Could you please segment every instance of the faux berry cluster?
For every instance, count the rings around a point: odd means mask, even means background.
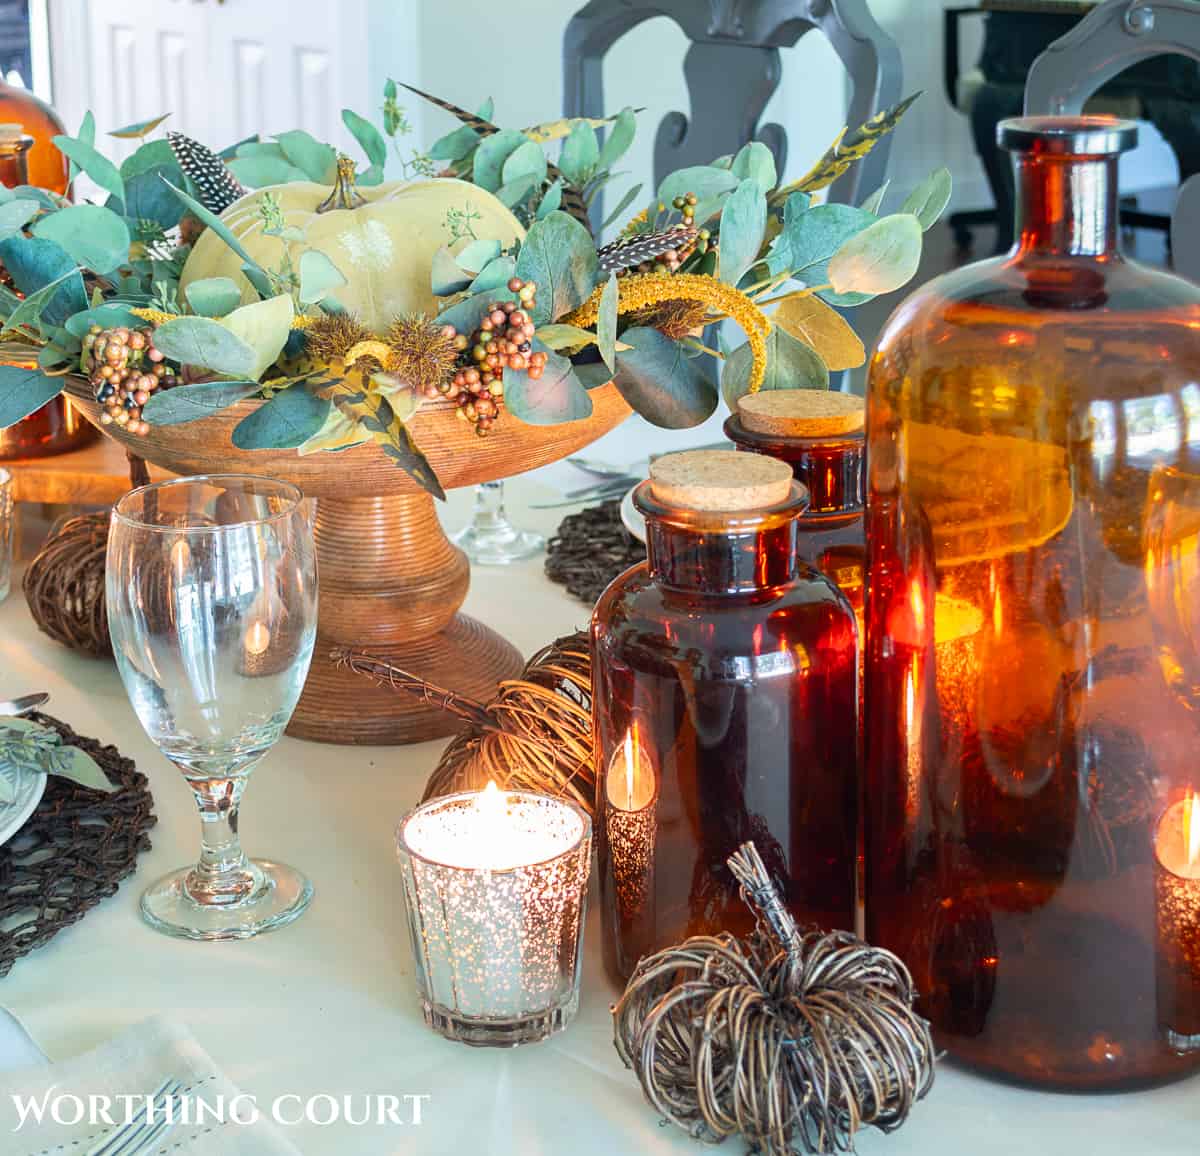
[[[548,354],[531,350],[535,328],[530,312],[536,304],[536,284],[513,277],[506,287],[518,297],[517,301],[490,302],[478,329],[469,337],[459,334],[453,339],[460,354],[460,366],[441,392],[457,401],[459,418],[473,424],[478,436],[487,436],[503,407],[503,375],[505,369],[524,370],[533,381],[543,376]]]
[[[116,424],[124,427],[129,433],[143,435],[149,432],[149,423],[142,419],[142,409],[152,393],[175,384],[174,370],[165,364],[163,353],[153,345],[153,328],[133,329],[121,327],[106,330],[94,324],[83,339],[82,368],[88,375],[97,401],[105,407],[100,419],[102,424]]]

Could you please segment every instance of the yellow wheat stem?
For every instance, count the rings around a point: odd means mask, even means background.
[[[772,324],[754,302],[735,288],[711,277],[693,274],[675,274],[671,275],[643,274],[618,278],[618,313],[623,314],[670,300],[686,300],[702,302],[736,320],[747,336],[753,359],[748,392],[758,392],[766,372],[766,339]],[[561,320],[565,323],[587,328],[595,324],[598,318],[603,285],[597,287],[585,303]]]

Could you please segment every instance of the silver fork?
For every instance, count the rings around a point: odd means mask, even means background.
[[[150,1102],[154,1109],[152,1120],[150,1110],[144,1107],[140,1113],[88,1150],[85,1156],[132,1156],[146,1152],[166,1136],[174,1126],[174,1121],[166,1119],[164,1107],[185,1088],[184,1083],[177,1079],[166,1079],[152,1094]]]

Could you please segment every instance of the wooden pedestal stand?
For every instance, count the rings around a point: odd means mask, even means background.
[[[290,480],[316,501],[314,529],[318,555],[320,590],[317,644],[307,682],[287,733],[319,741],[355,744],[395,744],[422,741],[451,733],[460,725],[441,710],[337,668],[329,654],[339,644],[365,648],[430,681],[487,702],[501,680],[519,674],[523,658],[513,646],[480,622],[458,613],[469,586],[469,565],[464,554],[445,538],[431,499],[373,445],[301,457],[293,450],[239,451],[231,445],[231,430],[260,403],[248,401],[192,424],[152,428],[147,436],[133,438],[114,426],[100,427],[149,462],[181,475],[241,472]],[[534,427],[505,414],[485,440],[451,414],[452,402],[427,403],[413,421],[412,432],[447,489],[498,479],[558,460],[595,440],[629,415],[629,409],[611,384],[590,392],[595,409],[589,420]],[[100,409],[85,383],[72,378],[67,390],[91,421],[98,422]]]

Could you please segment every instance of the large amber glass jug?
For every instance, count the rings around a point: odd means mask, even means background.
[[[1102,117],[1014,119],[1000,124],[999,141],[1016,155],[1019,241],[1011,254],[938,277],[899,306],[880,337],[869,380],[866,851],[868,935],[909,963],[941,1043],[962,1060],[1004,1078],[1074,1090],[1120,1089],[1161,1081],[1200,1065],[1200,807],[1192,823],[1193,792],[1200,789],[1200,677],[1193,677],[1200,615],[1197,544],[1200,534],[1200,287],[1122,256],[1117,221],[1117,154],[1136,143],[1136,125]]]
[[[597,844],[605,963],[611,977],[622,985],[641,957],[693,935],[750,934],[754,925],[725,861],[741,843],[753,839],[796,918],[830,928],[853,929],[857,824],[856,752],[857,630],[851,607],[832,583],[800,560],[796,540],[808,497],[785,464],[756,455],[719,451],[693,451],[659,458],[633,500],[646,517],[648,560],[618,577],[597,602],[592,625]]]

